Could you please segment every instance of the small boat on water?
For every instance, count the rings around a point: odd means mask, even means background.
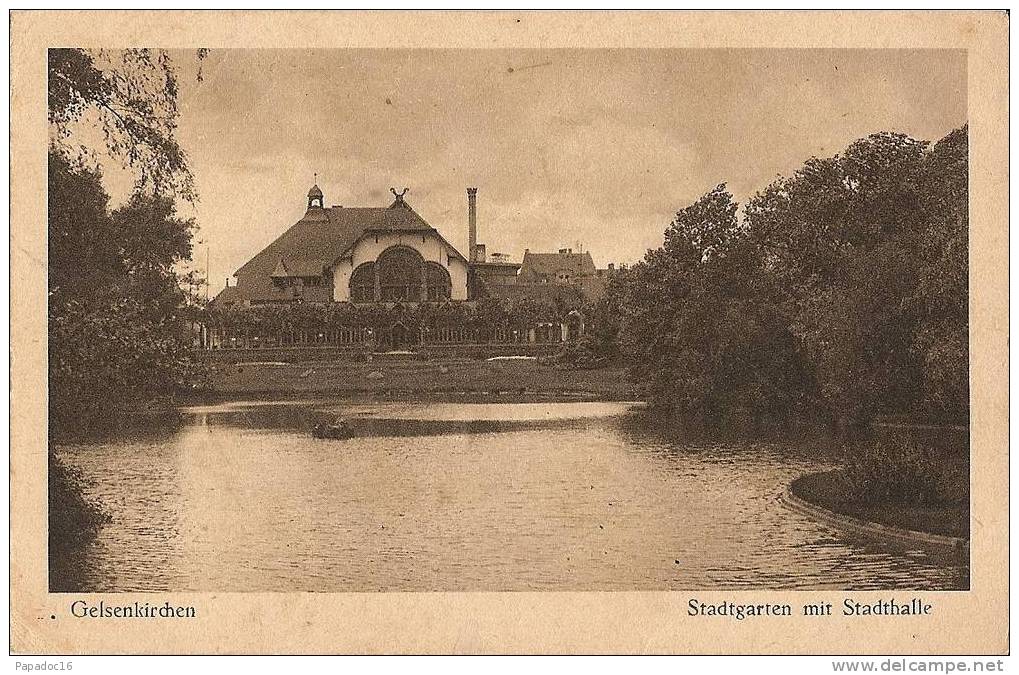
[[[312,428],[312,433],[313,437],[323,439],[343,439],[350,438],[355,435],[353,431],[346,422],[342,420],[335,424],[316,423]]]

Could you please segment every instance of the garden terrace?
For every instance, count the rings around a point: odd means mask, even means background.
[[[204,318],[201,345],[206,350],[258,349],[330,348],[357,352],[379,348],[503,345],[554,345],[575,340],[584,332],[584,312],[562,303],[523,299],[515,302],[490,298],[471,303],[343,303],[259,305],[210,308]]]

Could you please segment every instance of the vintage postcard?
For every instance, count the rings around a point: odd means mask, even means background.
[[[1001,654],[1008,650],[1007,14],[1000,12],[13,12],[11,48],[11,650],[17,654],[418,653]]]

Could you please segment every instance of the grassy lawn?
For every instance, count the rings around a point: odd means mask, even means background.
[[[794,495],[804,500],[835,512],[873,522],[905,529],[941,535],[969,538],[968,483],[958,473],[953,479],[960,485],[954,485],[953,494],[963,493],[967,495],[966,499],[927,504],[891,503],[865,503],[857,501],[848,491],[840,470],[804,476],[794,481],[791,488]]]
[[[538,364],[534,361],[445,360],[441,361],[378,361],[371,363],[336,362],[314,362],[279,365],[265,364],[214,364],[213,389],[220,394],[362,394],[369,393],[394,395],[420,393],[435,394],[464,394],[499,393],[510,396],[559,395],[596,400],[627,400],[632,397],[623,367],[589,370],[566,370]]]

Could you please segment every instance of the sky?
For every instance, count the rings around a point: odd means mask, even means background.
[[[833,156],[857,139],[878,131],[895,131],[933,142],[966,122],[966,57],[959,50],[734,50],[730,49],[514,50],[282,49],[278,50],[213,50],[203,65],[203,82],[194,79],[194,52],[175,53],[181,67],[179,139],[191,162],[200,202],[182,211],[199,221],[198,268],[208,263],[212,295],[223,287],[225,278],[302,217],[315,176],[328,205],[386,206],[393,200],[388,188],[410,188],[406,198],[416,211],[464,254],[467,247],[466,186],[478,187],[478,239],[490,252],[502,252],[519,261],[524,251],[552,251],[565,247],[590,251],[598,266],[639,261],[648,248],[658,247],[674,214],[723,181],[741,202],[781,175],[790,175],[811,156]]]

